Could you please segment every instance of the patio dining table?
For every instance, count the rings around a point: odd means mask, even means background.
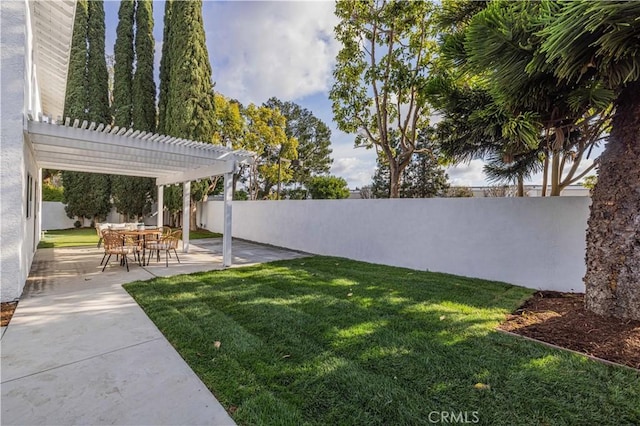
[[[142,241],[142,266],[146,266],[145,253],[146,244],[146,240],[147,236],[151,235],[156,237],[156,238],[162,234],[162,230],[158,229],[136,229],[134,230],[117,230],[117,232],[124,236],[136,237],[138,241]]]

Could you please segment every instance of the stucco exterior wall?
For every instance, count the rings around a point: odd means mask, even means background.
[[[551,198],[476,198],[444,199],[355,200],[261,201],[233,202],[233,237],[319,254],[339,256],[368,262],[442,272],[507,282],[536,289],[583,292],[585,237],[590,199],[586,197],[555,197]],[[211,231],[222,232],[222,202],[212,201],[201,205],[201,221]]]
[[[76,218],[71,219],[67,217],[65,210],[65,206],[62,202],[42,201],[42,231],[52,230],[56,230],[73,228]],[[114,206],[104,222],[113,223],[120,223],[131,222],[132,220],[127,218],[123,215],[118,213]],[[144,218],[145,225],[157,225],[157,216]],[[89,227],[92,221],[88,219],[84,219],[82,226]],[[152,211],[156,211],[156,205],[154,202]]]
[[[0,102],[1,127],[0,132],[0,198],[1,211],[0,228],[0,297],[2,301],[16,300],[20,295],[26,279],[33,256],[33,248],[34,226],[36,216],[32,210],[30,218],[26,218],[27,174],[31,174],[34,184],[38,177],[38,172],[24,139],[24,112],[25,100],[30,96],[28,87],[25,80],[30,78],[29,71],[31,67],[29,55],[30,48],[26,32],[26,2],[21,1],[0,2],[0,35],[1,39],[0,60],[2,68],[1,77],[2,96]],[[34,208],[39,203],[33,202]]]

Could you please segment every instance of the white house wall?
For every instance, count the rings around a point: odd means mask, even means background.
[[[36,90],[31,81],[31,60],[29,39],[27,32],[27,18],[26,1],[6,1],[0,3],[0,19],[1,45],[0,54],[2,95],[0,102],[1,106],[0,153],[1,214],[0,227],[0,297],[2,301],[16,300],[21,294],[34,255],[34,236],[37,237],[37,209],[36,192],[33,193],[32,210],[28,219],[26,216],[27,176],[31,175],[33,186],[39,178],[39,173],[29,148],[24,139],[24,121],[25,105],[29,105],[31,96],[30,90]]]
[[[507,282],[536,289],[583,292],[585,237],[590,199],[586,197],[551,197],[545,198],[475,198],[441,199],[272,201],[242,201],[233,203],[233,237],[324,255],[338,256],[375,263],[442,272]],[[212,231],[222,232],[222,202],[212,201],[202,205],[199,221]]]

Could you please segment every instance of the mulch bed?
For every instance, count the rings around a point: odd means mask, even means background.
[[[640,369],[640,321],[624,320],[602,317],[584,309],[584,294],[542,291],[536,293],[500,325],[499,329],[535,339],[613,362]]]
[[[0,304],[1,308],[1,321],[0,326],[6,326],[8,325],[13,314],[17,306],[18,302],[4,302]]]

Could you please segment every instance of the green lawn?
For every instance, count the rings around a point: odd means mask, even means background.
[[[222,237],[222,234],[209,231],[205,229],[200,229],[196,230],[191,230],[189,234],[191,240],[209,238],[218,238]]]
[[[73,229],[44,231],[44,237],[39,244],[37,248],[69,247],[76,246],[97,246],[98,238],[94,228],[83,228]],[[190,231],[190,239],[193,240],[207,238],[214,238],[221,237],[222,234],[211,232],[207,230],[199,229],[200,230]]]
[[[530,295],[533,291],[502,283],[384,266],[327,257],[314,257],[234,269],[129,283],[125,287],[239,424],[394,425],[425,424],[466,414],[468,422],[478,418],[481,424],[525,425],[554,424],[640,424],[640,373],[595,362],[584,357],[496,332],[494,328],[504,317]]]
[[[37,248],[69,247],[78,246],[97,246],[98,238],[95,228],[71,228],[73,229],[57,230],[44,231],[44,237],[40,242]]]

